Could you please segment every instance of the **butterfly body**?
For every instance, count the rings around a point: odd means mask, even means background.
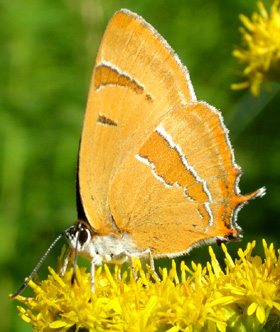
[[[99,235],[94,232],[81,221],[78,221],[75,226],[66,233],[71,247],[78,250],[79,255],[91,261],[95,265],[100,265],[104,263],[122,264],[127,261],[129,256],[137,256],[138,252],[136,246],[128,233],[119,234]]]

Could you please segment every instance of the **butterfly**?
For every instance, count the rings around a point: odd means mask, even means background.
[[[243,197],[238,187],[241,169],[235,162],[233,151],[221,113],[212,106],[203,101],[197,101],[188,71],[168,44],[151,25],[138,15],[126,9],[122,9],[115,14],[107,26],[98,51],[92,76],[80,143],[77,177],[77,199],[78,221],[55,240],[45,255],[64,233],[68,239],[72,251],[91,260],[91,284],[94,292],[94,267],[103,263],[123,264],[127,260],[133,269],[133,257],[149,257],[152,270],[154,270],[154,258],[179,256],[204,243],[233,241],[241,237],[241,228],[236,224],[237,213],[244,204],[251,199],[265,194],[265,187]]]

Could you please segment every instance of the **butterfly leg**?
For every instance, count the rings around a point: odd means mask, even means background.
[[[118,271],[117,275],[119,280],[121,280],[122,276],[121,275],[121,265],[118,266]]]
[[[145,257],[149,256],[150,263],[150,267],[152,272],[154,276],[157,281],[161,281],[161,280],[155,270],[154,261],[153,256],[150,249],[147,249],[140,252],[131,254],[129,252],[125,251],[119,254],[114,256],[114,260],[121,260],[125,257],[127,257],[129,264],[134,276],[135,280],[139,279],[136,273],[132,257],[137,258]]]
[[[119,262],[117,261],[123,262],[127,259],[131,269],[133,273],[133,275],[136,281],[138,279],[133,262],[133,261],[132,257],[136,257],[135,256],[130,254],[129,252],[125,251],[122,252],[116,255],[113,255],[112,258],[114,261],[115,262]]]
[[[152,253],[150,249],[147,249],[137,254],[137,258],[138,256],[139,258],[143,256],[149,256],[150,264],[150,268],[156,280],[160,282],[161,280],[157,273],[155,269],[154,260]],[[134,257],[136,257],[135,255]]]
[[[64,276],[65,273],[67,269],[69,262],[69,257],[71,257],[72,253],[72,249],[70,248],[68,248],[65,254],[64,261],[63,260],[63,265],[60,272],[60,276]]]

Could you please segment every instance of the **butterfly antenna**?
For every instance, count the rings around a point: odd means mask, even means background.
[[[38,270],[45,259],[54,246],[61,238],[71,227],[61,233],[52,243],[35,267],[30,275],[23,284],[10,298],[13,299],[23,291],[27,286],[30,281]]]

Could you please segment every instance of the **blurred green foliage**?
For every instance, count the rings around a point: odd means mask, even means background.
[[[243,243],[233,243],[228,245],[230,251],[235,253],[239,246],[245,247],[246,242],[256,239],[262,253],[260,239],[265,237],[268,242],[272,241],[279,247],[279,203],[280,167],[279,106],[280,100],[279,87],[275,85],[273,94],[263,93],[255,100],[248,91],[231,91],[229,85],[241,79],[232,73],[240,69],[231,55],[233,46],[240,42],[238,13],[250,16],[257,9],[255,1],[216,1],[174,1],[90,0],[8,1],[0,0],[0,36],[1,40],[0,65],[1,74],[0,79],[0,138],[1,205],[0,216],[1,227],[0,258],[1,267],[0,280],[0,331],[31,331],[30,327],[17,317],[16,301],[10,302],[7,295],[17,289],[56,236],[75,221],[75,177],[78,147],[89,83],[95,56],[100,39],[107,23],[115,11],[121,8],[128,8],[142,16],[157,29],[171,45],[189,70],[198,99],[204,100],[220,109],[230,130],[237,161],[245,171],[240,184],[243,194],[265,185],[267,189],[267,196],[252,202],[241,211],[238,224],[245,230]],[[193,250],[190,256],[183,257],[187,261],[205,262],[208,258],[207,247]],[[47,276],[47,265],[56,266],[61,243],[53,252],[39,271],[40,278]],[[267,0],[263,2],[268,9],[272,2]],[[221,249],[214,245],[215,251],[219,254]],[[171,264],[168,259],[159,264]]]

